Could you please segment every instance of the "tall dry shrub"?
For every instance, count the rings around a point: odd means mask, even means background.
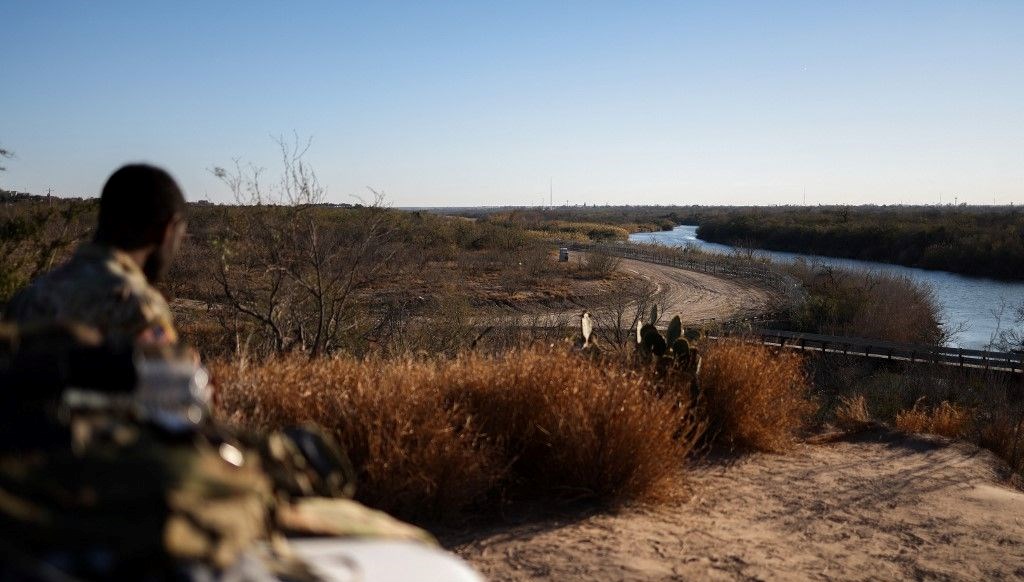
[[[953,332],[944,328],[934,295],[930,288],[904,276],[884,272],[849,270],[798,260],[786,269],[802,282],[807,291],[807,301],[791,315],[799,330],[835,335],[861,337],[904,343],[941,344],[946,338],[945,334]]]
[[[692,444],[694,430],[687,430],[686,412],[654,396],[646,378],[613,364],[602,365],[555,349],[530,349],[493,357],[470,353],[451,360],[359,360],[349,357],[311,360],[301,357],[285,357],[246,367],[235,364],[216,364],[212,370],[218,383],[217,412],[238,426],[263,429],[313,422],[331,431],[348,452],[360,475],[357,497],[368,504],[411,518],[445,516],[492,497],[587,497],[610,502],[657,496],[671,479],[678,477],[682,461]]]
[[[962,438],[968,433],[973,422],[973,415],[971,411],[963,406],[944,401],[937,406],[929,410],[916,404],[912,409],[898,413],[895,419],[895,427],[899,430],[906,432],[935,434],[952,438]]]
[[[853,430],[861,428],[870,422],[870,415],[868,411],[866,399],[863,394],[859,394],[845,397],[840,397],[840,402],[835,411],[835,422],[838,427],[844,430]]]
[[[992,451],[1005,460],[1014,471],[1024,474],[1024,412],[1020,411],[1014,412],[1004,411],[993,415],[983,421],[978,440],[979,445]]]
[[[457,510],[483,498],[504,476],[504,460],[463,412],[443,404],[444,379],[435,365],[408,360],[362,361],[348,357],[314,360],[294,355],[243,368],[234,364],[217,364],[211,370],[217,381],[217,409],[232,424],[259,430],[313,423],[333,433],[350,457],[359,475],[357,497],[366,503],[402,515],[431,517]]]
[[[604,279],[608,278],[618,270],[621,263],[621,258],[605,253],[593,251],[584,255],[580,271],[580,275],[585,278]]]
[[[477,421],[479,428],[499,445],[509,462],[517,494],[548,496],[556,492],[615,500],[656,495],[678,471],[696,436],[687,411],[655,396],[648,380],[642,375],[608,362],[597,363],[558,351],[525,351],[498,358],[465,357],[456,361],[446,370],[452,377],[447,399]]]
[[[816,408],[810,399],[807,381],[800,356],[789,352],[772,350],[768,347],[738,342],[718,342],[707,346],[700,379],[700,386],[709,423],[709,434],[717,443],[732,448],[780,453],[792,446],[798,432]]]

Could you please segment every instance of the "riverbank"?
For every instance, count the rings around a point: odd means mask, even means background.
[[[691,247],[708,252],[726,254],[754,252],[758,256],[783,264],[789,264],[799,260],[822,269],[840,269],[888,274],[907,278],[927,286],[930,290],[939,309],[939,317],[946,331],[958,331],[947,340],[947,345],[978,349],[988,347],[1000,332],[1013,325],[1012,308],[1024,299],[1024,282],[1010,282],[964,276],[953,273],[905,267],[897,265],[808,254],[746,249],[701,240],[697,235],[697,225],[684,225],[668,231],[631,234],[630,240],[636,242],[655,243],[677,247]]]
[[[1006,280],[1024,281],[1024,209],[1019,206],[891,206],[700,206],[564,206],[525,208],[479,208],[449,209],[453,213],[468,216],[513,216],[536,223],[570,222],[597,223],[624,229],[630,233],[670,230],[679,225],[700,225],[702,240],[724,244],[880,262]]]
[[[1024,210],[1017,207],[892,208],[868,207],[864,208],[825,207],[762,211],[738,211],[701,220],[697,234],[703,240],[724,244],[748,246],[776,251],[797,252],[897,264],[910,267],[939,270],[972,276],[1017,281],[1024,281]]]

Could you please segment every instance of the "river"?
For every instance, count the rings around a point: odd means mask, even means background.
[[[1003,328],[1013,323],[1013,306],[1024,302],[1024,283],[1003,281],[965,276],[949,272],[914,268],[891,264],[806,254],[761,250],[757,253],[779,262],[790,262],[799,257],[819,264],[851,269],[888,272],[903,275],[928,285],[932,290],[941,312],[942,321],[948,328],[965,327],[949,343],[954,346],[979,349],[988,347],[1001,322]],[[736,247],[703,241],[696,237],[697,226],[683,225],[670,231],[637,233],[630,236],[631,241],[663,244],[673,246],[693,246],[702,250],[728,254],[737,251]],[[1001,317],[998,311],[1005,305]]]

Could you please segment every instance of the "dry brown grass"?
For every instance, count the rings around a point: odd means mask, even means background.
[[[916,404],[909,410],[897,413],[894,424],[897,429],[905,432],[934,434],[951,438],[961,438],[968,434],[973,422],[973,415],[971,411],[963,406],[944,401],[941,404],[929,410]]]
[[[994,452],[1006,461],[1014,471],[1024,474],[1024,415],[1002,412],[985,421],[981,429],[978,441],[981,446]]]
[[[801,358],[793,353],[775,351],[763,346],[733,342],[718,342],[709,346],[700,378],[700,383],[710,426],[710,434],[720,443],[733,448],[781,453],[792,446],[798,433],[816,407],[809,399],[809,390]]]
[[[973,415],[971,411],[961,406],[951,404],[947,402],[943,402],[931,412],[929,429],[931,433],[954,438],[961,438],[966,435],[971,426],[973,419]]]
[[[968,441],[990,450],[1008,462],[1011,468],[1024,476],[1024,403],[1019,376],[989,371],[943,367],[911,366],[899,367],[821,357],[808,360],[819,396],[826,404],[820,412],[821,422],[833,421],[842,428],[844,417],[850,417],[851,404],[858,404],[862,397],[869,418],[908,433],[930,433]]]
[[[930,432],[928,429],[930,419],[927,411],[915,407],[915,408],[897,413],[894,424],[897,429],[909,433],[925,433]]]
[[[840,429],[847,430],[855,430],[863,427],[870,422],[870,415],[868,411],[866,399],[863,394],[859,394],[845,397],[840,397],[840,403],[835,412],[835,423]]]
[[[617,271],[621,263],[621,259],[612,255],[596,252],[591,252],[584,255],[583,263],[580,270],[580,274],[587,277],[596,278],[607,278]]]
[[[556,348],[513,351],[498,358],[469,353],[451,360],[359,360],[348,357],[314,360],[296,356],[245,367],[235,363],[212,366],[218,385],[218,413],[237,425],[259,429],[313,422],[332,431],[347,450],[360,475],[358,498],[367,503],[407,517],[441,517],[497,497],[575,498],[586,497],[608,502],[647,498],[664,494],[667,484],[677,479],[696,435],[686,410],[655,396],[647,378],[614,363],[597,364]]]

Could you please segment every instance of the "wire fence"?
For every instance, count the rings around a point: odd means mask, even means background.
[[[1018,373],[1024,372],[1024,352],[1005,352],[933,345],[907,344],[868,339],[766,329],[755,329],[743,333],[739,337],[770,345],[808,351],[815,351],[867,358],[876,358],[913,363],[927,363],[986,369]]]

